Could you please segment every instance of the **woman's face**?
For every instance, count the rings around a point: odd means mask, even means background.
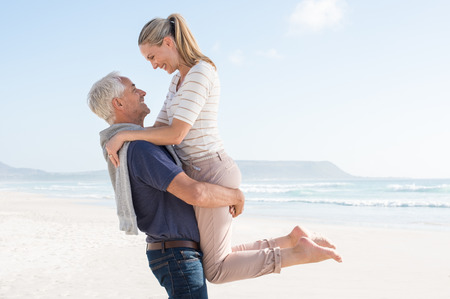
[[[171,37],[165,37],[161,46],[153,45],[148,44],[150,43],[143,44],[139,46],[141,54],[143,55],[145,59],[149,61],[152,65],[154,69],[160,68],[166,71],[171,74],[178,69],[179,65],[179,55],[176,49],[174,42]]]

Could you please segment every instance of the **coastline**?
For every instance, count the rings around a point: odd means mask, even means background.
[[[118,223],[114,208],[102,205],[93,205],[91,201],[83,201],[64,198],[51,198],[34,194],[0,191],[0,265],[0,298],[167,298],[164,289],[160,286],[148,267],[145,252],[145,236],[141,233],[137,236],[129,236],[118,230]],[[274,237],[289,233],[294,225],[299,224],[313,231],[319,232],[333,240],[344,260],[341,265],[333,261],[284,268],[281,273],[248,280],[219,285],[208,284],[210,298],[272,298],[276,296],[287,298],[450,298],[450,234],[446,232],[349,226],[337,226],[308,223],[297,223],[291,220],[253,216],[246,216],[245,212],[234,221],[233,234],[233,243],[237,244],[261,238]]]

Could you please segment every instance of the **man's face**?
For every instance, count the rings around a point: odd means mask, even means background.
[[[125,88],[121,103],[122,103],[124,113],[135,123],[141,124],[146,116],[150,113],[150,110],[144,101],[144,97],[147,93],[144,91],[136,88],[136,87],[129,78],[125,77],[120,77],[121,81]]]

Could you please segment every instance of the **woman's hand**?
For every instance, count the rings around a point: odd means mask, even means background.
[[[121,137],[120,131],[108,141],[105,148],[106,148],[108,155],[108,156],[113,164],[116,168],[120,165],[119,161],[118,152],[121,148],[125,142]]]

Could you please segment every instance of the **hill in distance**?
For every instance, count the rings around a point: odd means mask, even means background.
[[[242,173],[243,180],[251,180],[277,178],[278,179],[351,179],[355,177],[343,171],[331,162],[323,161],[261,161],[240,160],[236,161]],[[55,180],[75,178],[79,176],[97,178],[109,178],[106,170],[83,172],[61,173],[46,172],[41,170],[26,168],[15,168],[0,162],[0,180]]]
[[[88,176],[92,178],[102,178],[104,177],[109,179],[108,174],[106,170],[93,171],[81,172],[61,173],[55,172],[47,172],[42,170],[27,168],[15,168],[0,162],[0,180],[10,181],[37,180],[59,180],[72,179],[83,176],[84,177]]]
[[[267,179],[271,178],[288,179],[351,179],[355,177],[343,171],[331,162],[325,161],[246,161],[236,161],[240,169],[244,179]]]

